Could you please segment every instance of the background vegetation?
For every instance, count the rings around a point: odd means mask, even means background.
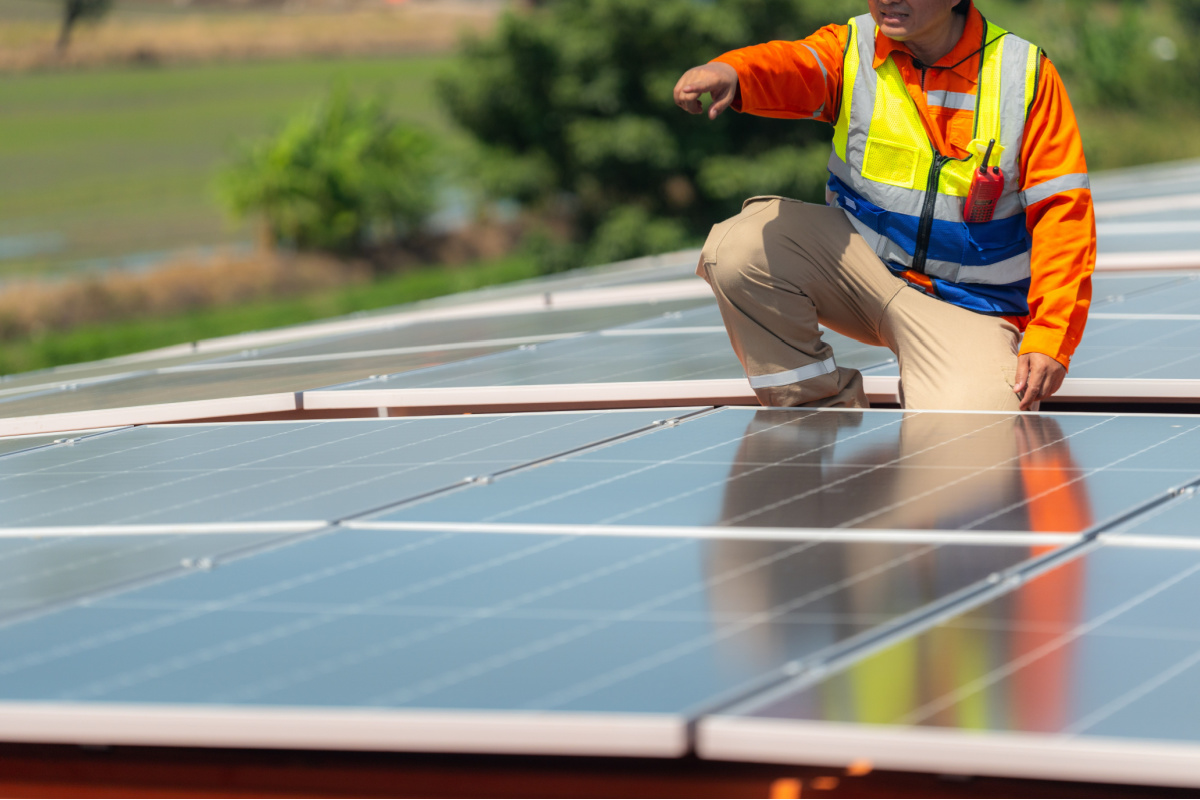
[[[0,372],[39,367],[415,299],[430,293],[697,244],[711,224],[737,209],[744,196],[766,193],[819,198],[830,130],[822,124],[727,115],[715,123],[685,115],[671,104],[670,90],[681,71],[730,48],[773,38],[799,38],[825,22],[841,22],[864,7],[862,0],[552,0],[519,4],[498,18],[495,4],[416,0],[396,7],[379,0],[309,1],[309,6],[203,4],[191,8],[171,0],[117,0],[108,16],[76,29],[66,56],[53,53],[61,6],[46,0],[0,0],[0,280]],[[977,0],[987,16],[1044,46],[1065,77],[1081,119],[1092,170],[1200,156],[1200,0]],[[264,221],[278,242],[310,253],[253,249]],[[233,222],[222,213],[216,176],[224,171],[224,197],[247,216]],[[375,180],[356,168],[365,152],[376,153]],[[453,241],[444,236],[448,219],[473,223]],[[339,105],[352,124],[329,123]],[[455,33],[465,26],[471,35],[455,49]],[[302,232],[295,222],[303,216],[317,232]]]

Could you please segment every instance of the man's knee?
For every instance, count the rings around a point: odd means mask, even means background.
[[[698,273],[725,295],[739,295],[743,293],[752,274],[766,271],[765,226],[776,216],[770,213],[769,205],[777,205],[779,200],[757,202],[744,208],[740,214],[714,226],[702,250]]]

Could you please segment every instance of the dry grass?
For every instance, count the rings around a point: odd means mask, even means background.
[[[0,340],[16,340],[84,326],[122,321],[136,318],[163,317],[191,311],[326,290],[369,281],[372,272],[366,265],[346,263],[330,258],[259,251],[185,259],[147,273],[111,272],[51,282],[31,280],[7,283],[0,295]]]
[[[413,0],[402,4],[387,5],[365,4],[336,12],[322,6],[218,12],[202,11],[164,15],[114,15],[93,25],[80,25],[66,54],[60,58],[54,48],[58,28],[52,20],[12,20],[0,26],[0,71],[14,72],[53,68],[89,67],[118,64],[172,64],[227,60],[254,60],[327,56],[353,56],[443,52],[451,50],[464,32],[486,33],[495,22],[500,6],[489,3],[462,3]]]

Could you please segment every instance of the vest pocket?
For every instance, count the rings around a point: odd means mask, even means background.
[[[907,188],[915,188],[919,158],[919,147],[871,138],[866,143],[862,173],[863,177],[872,181]]]

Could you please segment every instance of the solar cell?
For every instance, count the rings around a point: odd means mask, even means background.
[[[1193,273],[1184,273],[1182,278],[1157,288],[1123,296],[1120,300],[1105,303],[1094,310],[1102,317],[1111,314],[1169,315],[1188,314],[1200,316],[1200,275]]]
[[[1072,360],[1070,374],[1072,378],[1168,379],[1200,380],[1200,314],[1193,320],[1143,318],[1137,319],[1099,318],[1089,321],[1088,329]]]
[[[0,377],[0,398],[35,391],[41,391],[71,385],[79,386],[161,368],[193,363],[210,359],[213,355],[194,352],[189,346],[158,351],[152,351],[131,356],[64,366],[50,369],[4,376]]]
[[[1129,300],[1137,300],[1146,295],[1154,295],[1161,290],[1179,286],[1185,286],[1191,282],[1200,279],[1200,273],[1171,271],[1152,273],[1100,273],[1093,276],[1093,298],[1092,309],[1093,313],[1111,311],[1117,305]]]
[[[13,453],[52,444],[64,437],[57,434],[45,435],[6,437],[0,438],[0,457]]]
[[[211,425],[143,426],[80,441],[74,446],[37,450],[0,458],[0,530],[52,533],[56,530],[100,529],[115,532],[167,525],[190,533],[258,527],[262,531],[295,531],[322,528],[326,523],[460,483],[472,476],[487,475],[630,432],[685,411],[647,411],[530,415],[505,417],[467,416],[403,420],[350,420],[294,423],[255,423]]]
[[[836,666],[828,676],[809,676],[747,702],[701,724],[700,753],[709,758],[846,764],[863,758],[879,768],[1145,784],[1200,786],[1200,697],[1194,689],[1200,673],[1200,627],[1194,610],[1200,600],[1200,552],[1102,547],[1043,574],[980,607]]]
[[[118,590],[137,582],[190,569],[210,569],[232,555],[281,538],[280,534],[240,532],[235,534],[103,536],[54,536],[22,537],[0,536],[0,620],[21,617],[75,600]]]
[[[419,532],[341,532],[316,536],[232,562],[0,627],[0,737],[140,743],[210,743],[273,746],[677,756],[687,748],[686,724],[706,709],[782,678],[796,661],[835,651],[932,605],[947,603],[1029,558],[1026,547],[849,542],[775,542]]]
[[[621,527],[676,530],[697,536],[696,528],[749,528],[756,535],[800,535],[806,530],[838,531],[872,529],[892,535],[928,537],[930,531],[957,531],[958,538],[1022,535],[1044,541],[1065,541],[1145,504],[1200,473],[1200,421],[1190,417],[981,414],[723,409],[636,438],[564,457],[539,470],[513,473],[486,485],[471,486],[401,507],[353,525],[396,528],[442,523],[489,531],[533,525],[580,532]]]
[[[223,400],[264,395],[285,395],[279,403],[257,410],[263,412],[295,409],[294,392],[379,374],[396,373],[444,363],[449,360],[466,359],[503,350],[502,346],[438,349],[360,357],[348,356],[331,359],[302,359],[271,363],[244,361],[238,366],[194,365],[71,388],[0,398],[0,415],[7,419],[19,417],[107,410],[160,404]],[[221,416],[222,408],[215,405],[194,416]]]
[[[655,318],[669,312],[689,309],[710,301],[695,300],[562,310],[549,309],[537,312],[418,323],[358,334],[323,338],[274,347],[256,352],[251,360],[328,355],[346,355],[405,347],[434,347],[447,344],[513,340],[509,346],[515,347],[534,339],[589,332]]]
[[[1141,545],[1151,543],[1175,547],[1200,547],[1200,502],[1197,498],[1196,483],[1180,490],[1176,496],[1158,506],[1120,526],[1113,528],[1111,532],[1104,535],[1105,540],[1115,544]]]
[[[647,405],[670,403],[757,403],[733,352],[715,305],[711,301],[695,309],[667,314],[657,319],[554,342],[510,350],[470,362],[339,386],[305,393],[305,408],[336,409],[371,407],[427,408],[460,406],[468,396],[475,408],[505,408],[513,405],[563,407],[581,403],[636,403]],[[839,364],[866,370],[895,361],[887,349],[867,346],[827,330],[824,337],[835,349]]]

